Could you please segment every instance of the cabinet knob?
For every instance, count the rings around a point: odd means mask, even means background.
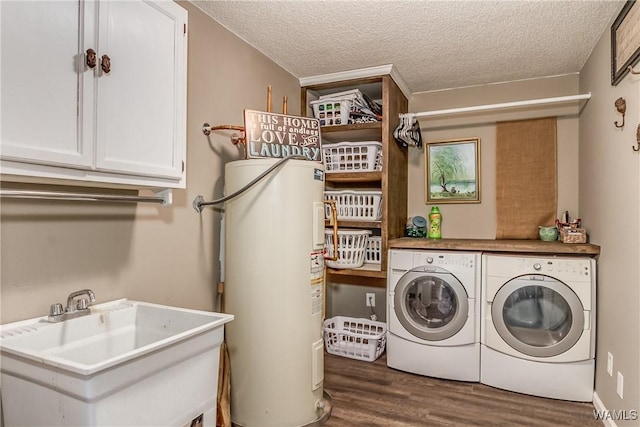
[[[110,58],[108,55],[104,54],[101,59],[101,67],[104,73],[109,73],[110,71],[111,64],[110,62]]]
[[[90,48],[86,50],[86,64],[89,68],[94,69],[97,64],[97,55],[95,51]]]

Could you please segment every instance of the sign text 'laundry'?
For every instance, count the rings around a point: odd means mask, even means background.
[[[318,119],[249,110],[245,110],[245,134],[247,158],[281,158],[293,155],[301,155],[307,160],[322,162],[321,149],[320,124]]]

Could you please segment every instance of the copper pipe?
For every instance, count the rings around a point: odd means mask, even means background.
[[[267,92],[267,112],[271,112],[272,100],[272,89],[271,85],[268,85]]]
[[[245,131],[245,128],[241,126],[230,125],[226,125],[212,126],[207,123],[204,123],[202,129],[203,133],[208,136],[209,134],[210,136],[211,131],[218,130],[232,130]]]
[[[241,126],[231,125],[226,125],[212,126],[207,123],[204,123],[202,129],[203,133],[208,137],[212,131],[219,130],[235,130],[242,131],[244,135],[239,135],[234,133],[231,137],[232,144],[236,145],[239,143],[246,143],[246,139],[244,134],[245,128]]]
[[[324,204],[329,204],[331,211],[330,222],[333,226],[333,243],[334,253],[332,257],[325,255],[325,259],[333,261],[338,261],[338,231],[337,208],[337,202],[334,200],[324,200]]]
[[[246,144],[246,139],[244,135],[239,135],[234,133],[230,138],[233,145],[242,144]]]
[[[287,96],[284,96],[283,99],[283,114],[287,115]]]
[[[245,131],[245,128],[241,126],[231,125],[226,125],[212,126],[207,123],[204,123],[202,129],[203,133],[208,136],[212,131],[219,130],[232,130]]]

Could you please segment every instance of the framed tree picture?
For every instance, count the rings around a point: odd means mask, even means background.
[[[425,148],[425,191],[427,204],[458,203],[480,203],[480,138],[467,138],[426,143]]]

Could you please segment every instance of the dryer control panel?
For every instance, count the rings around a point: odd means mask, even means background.
[[[539,275],[545,275],[558,278],[563,281],[568,282],[590,282],[595,272],[595,260],[588,257],[553,257],[541,258],[537,257],[499,256],[487,255],[485,267],[487,276],[512,277],[520,276],[526,274]]]

